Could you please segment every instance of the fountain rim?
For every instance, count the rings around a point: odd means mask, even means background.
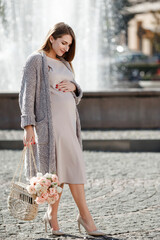
[[[96,91],[83,91],[83,97],[101,97],[122,96],[130,96],[128,97],[135,96],[160,96],[160,88],[155,89],[141,89],[134,88],[130,89],[108,89],[101,91],[100,90]],[[0,97],[2,98],[7,97],[17,97],[19,94],[19,92],[1,91],[0,93]]]

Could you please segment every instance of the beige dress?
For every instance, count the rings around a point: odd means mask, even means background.
[[[83,184],[87,182],[86,179],[85,165],[83,156],[83,152],[80,146],[76,133],[76,104],[73,96],[71,92],[66,92],[60,91],[56,89],[56,84],[57,84],[64,80],[69,80],[69,81],[73,80],[73,74],[64,64],[64,63],[58,60],[47,57],[48,64],[49,80],[50,85],[51,107],[53,123],[54,132],[55,136],[55,148],[57,169],[57,173],[60,183]]]

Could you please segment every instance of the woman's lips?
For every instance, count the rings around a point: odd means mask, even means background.
[[[65,51],[62,51],[61,49],[61,51],[64,55]]]

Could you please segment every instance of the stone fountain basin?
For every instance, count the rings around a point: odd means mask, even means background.
[[[153,88],[160,88],[160,81],[156,81],[158,80],[154,81],[140,81],[138,82],[141,87],[144,88],[148,88],[146,89],[150,88],[148,89]]]
[[[83,130],[100,129],[156,129],[160,128],[160,88],[146,89],[133,89],[118,89],[102,91],[94,92],[84,92],[83,97],[79,105],[77,105],[81,121],[81,126]],[[20,129],[20,111],[18,103],[18,93],[0,93],[0,129]]]

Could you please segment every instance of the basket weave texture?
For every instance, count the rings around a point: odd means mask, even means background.
[[[24,160],[26,148],[25,146],[22,152],[22,156],[16,171],[12,180],[10,193],[8,197],[8,209],[13,217],[22,220],[29,221],[35,219],[38,213],[38,204],[35,202],[36,196],[35,194],[29,194],[26,188],[27,186],[27,184],[21,182],[21,175],[24,164]],[[31,160],[31,154],[32,156],[33,162],[36,170],[37,172],[37,169],[33,153],[33,150],[31,144],[29,147],[30,157],[30,162]],[[17,172],[20,167],[19,181],[15,182],[14,180]]]

